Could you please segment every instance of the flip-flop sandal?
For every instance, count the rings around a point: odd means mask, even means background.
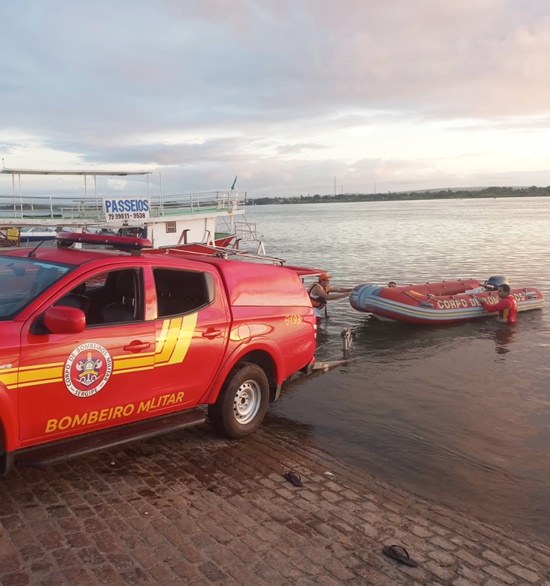
[[[392,545],[390,546],[385,546],[383,549],[383,553],[387,556],[405,565],[412,567],[417,567],[418,563],[410,557],[408,552],[404,547],[397,545]]]
[[[291,471],[289,471],[282,474],[282,475],[287,481],[291,482],[294,486],[299,487],[303,487],[303,483],[302,482],[301,477],[297,472]]]

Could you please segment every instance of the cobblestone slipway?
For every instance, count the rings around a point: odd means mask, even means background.
[[[34,585],[207,585],[421,585],[484,586],[511,585],[550,586],[550,548],[528,536],[490,525],[400,491],[338,461],[316,448],[308,436],[282,427],[272,418],[258,433],[240,442],[217,439],[207,426],[98,453],[45,468],[17,470],[0,481],[0,583],[5,586]],[[383,545],[403,544],[418,563],[417,569],[401,565],[381,554]],[[300,473],[304,486],[297,489],[280,475],[291,468]]]

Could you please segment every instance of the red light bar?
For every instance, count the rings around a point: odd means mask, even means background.
[[[125,251],[130,250],[140,250],[144,248],[151,248],[152,244],[150,240],[144,238],[94,234],[71,232],[59,232],[56,236],[56,240],[59,246],[70,246],[75,243],[99,245],[111,246],[117,249]]]

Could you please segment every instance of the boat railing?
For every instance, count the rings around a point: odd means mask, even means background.
[[[103,203],[103,197],[96,196],[52,195],[40,195],[0,194],[0,219],[7,220],[21,220],[25,221],[48,220],[64,221],[87,220],[100,221],[104,220]],[[148,196],[150,201],[150,218],[160,218],[183,214],[199,214],[204,213],[243,210],[247,194],[234,190],[183,194],[153,194]]]
[[[192,250],[175,247],[163,247],[162,250],[175,255],[182,254],[200,257],[201,256],[214,256],[227,259],[230,258],[265,263],[270,263],[281,266],[285,264],[284,260],[278,257],[269,256],[262,252],[255,252],[247,250],[243,250],[236,247],[219,247],[214,245],[204,244],[201,250]]]

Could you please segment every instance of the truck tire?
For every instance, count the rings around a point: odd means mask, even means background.
[[[255,364],[244,362],[233,369],[224,383],[216,402],[208,406],[209,419],[216,433],[236,439],[244,437],[255,431],[260,425],[267,411],[269,399],[269,385],[267,377],[263,370]]]

